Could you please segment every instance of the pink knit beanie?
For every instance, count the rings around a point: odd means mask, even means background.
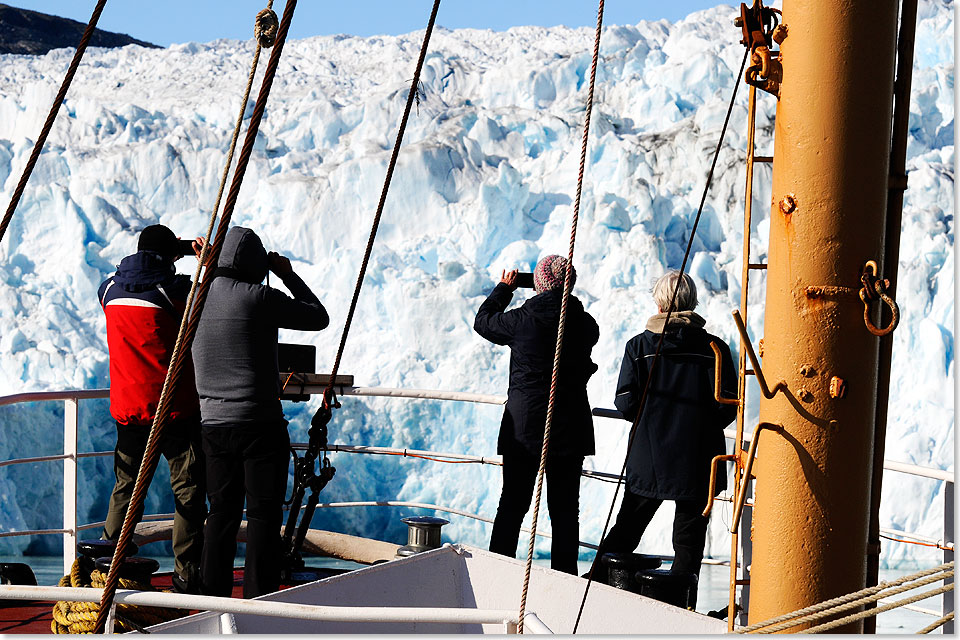
[[[567,263],[567,259],[558,255],[548,255],[539,261],[534,271],[534,285],[535,291],[539,294],[549,290],[563,286],[566,272]],[[575,283],[576,272],[572,269],[572,274]]]

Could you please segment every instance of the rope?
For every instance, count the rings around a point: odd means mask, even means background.
[[[325,401],[332,394],[335,380],[340,366],[348,335],[356,309],[363,281],[373,247],[400,149],[406,127],[418,88],[422,68],[441,0],[434,0],[433,6],[425,32],[414,74],[396,139],[388,166],[382,190],[360,269],[343,331],[330,376],[329,383],[323,394]]]
[[[55,119],[81,61],[107,0],[99,0],[84,31],[75,51],[73,58],[56,96],[29,158],[22,175],[4,215],[0,223],[0,243],[3,238],[25,189],[27,183],[38,160]]]
[[[93,633],[100,606],[97,602],[81,602],[57,601],[52,610],[51,632],[55,634]],[[147,626],[186,616],[189,612],[184,610],[132,605],[118,605],[116,614],[117,626],[121,631],[138,631]],[[62,577],[57,584],[61,587],[77,587],[104,588],[107,576],[98,570],[87,570],[92,562],[83,558],[78,558],[71,567],[70,574]],[[149,582],[142,582],[121,577],[120,584],[123,588],[144,591],[157,591]]]
[[[728,108],[698,209],[679,271],[684,274],[710,186],[734,105],[739,86],[750,50],[746,49],[744,55]],[[633,422],[629,434],[626,453],[620,474],[621,479],[625,477],[627,463],[639,422],[644,410],[653,378],[653,374],[660,357],[667,327],[672,314],[681,281],[678,279],[665,320],[649,370],[636,417]],[[595,555],[584,591],[573,632],[575,635],[592,582],[593,575],[600,558],[600,553]],[[618,483],[609,509],[601,537],[601,542],[606,536],[620,489],[620,483]]]
[[[107,579],[95,630],[102,633],[109,605],[113,599],[117,585],[118,569],[134,527],[134,516],[144,499],[158,461],[160,436],[170,412],[170,398],[180,380],[211,282],[213,270],[208,268],[202,281],[196,276],[190,292],[197,294],[192,309],[189,302],[183,318],[190,310],[190,320],[185,326],[181,319],[181,331],[178,335],[149,435],[147,445]],[[251,117],[213,245],[209,241],[205,243],[197,269],[207,262],[215,265],[238,197],[240,188],[253,147],[296,5],[298,0],[287,0],[274,47],[264,75],[260,91]],[[212,221],[207,236],[208,240],[212,229]]]
[[[950,612],[933,623],[922,629],[917,632],[917,634],[927,634],[935,630],[950,621],[954,620],[954,612]]]
[[[939,543],[930,543],[894,537],[883,534],[879,534],[879,537],[885,539],[892,541],[927,547],[935,548],[946,551],[952,551],[954,550]]]
[[[599,0],[594,45],[591,64],[590,78],[579,165],[577,186],[573,213],[560,315],[553,364],[548,404],[535,493],[531,529],[535,533],[537,528],[544,476],[556,399],[560,358],[563,344],[568,303],[572,286],[573,261],[590,127],[595,91],[596,72],[598,64],[604,5],[604,0]],[[518,633],[523,634],[525,612],[536,536],[532,532],[529,538],[519,612]]]
[[[844,609],[843,605],[854,602],[853,606],[858,606],[864,602],[873,601],[943,579],[944,575],[935,576],[939,574],[952,573],[954,562],[949,562],[936,567],[905,576],[835,598],[792,612],[738,629],[735,633],[750,633],[774,625],[771,629],[764,629],[764,633],[770,633],[795,626],[800,623],[815,620],[814,614],[832,615]],[[925,578],[926,580],[900,589],[899,585]],[[881,591],[898,588],[879,596]],[[869,601],[875,594],[877,597]]]
[[[828,631],[865,618],[874,616],[892,609],[909,605],[927,598],[953,590],[953,584],[951,584],[929,591],[892,603],[875,608],[866,610],[835,621],[812,627],[802,632],[805,634],[820,633]]]

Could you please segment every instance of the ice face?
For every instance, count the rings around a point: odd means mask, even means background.
[[[342,365],[362,385],[505,393],[508,351],[488,344],[471,331],[474,312],[505,269],[531,270],[541,255],[566,252],[575,189],[593,30],[520,26],[505,32],[437,29],[423,71],[420,102],[410,120]],[[204,233],[254,45],[223,40],[158,49],[89,49],[0,251],[0,394],[43,389],[104,387],[109,383],[104,323],[96,288],[135,247],[138,230],[159,221],[186,238]],[[601,324],[601,337],[592,357],[601,367],[587,386],[592,405],[610,408],[624,344],[656,309],[648,292],[657,275],[680,264],[742,54],[730,7],[717,7],[673,24],[662,21],[605,28],[575,258],[579,276],[575,292]],[[319,370],[330,368],[381,189],[422,34],[394,37],[316,37],[287,44],[232,223],[257,229],[267,248],[283,251],[330,311],[331,327],[318,335],[283,331],[282,340],[317,344]],[[895,337],[887,458],[941,468],[953,467],[954,89],[953,2],[922,2],[918,30],[898,294],[904,316]],[[738,348],[729,312],[740,299],[746,96],[741,90],[689,263],[709,329]],[[331,441],[494,456],[500,411],[498,407],[422,401],[345,398],[331,425]],[[498,468],[337,453],[338,474],[321,496],[324,502],[385,499],[444,504],[493,517],[501,488]],[[41,57],[0,55],[0,201],[8,202],[72,52],[59,49]],[[55,464],[0,469],[0,530],[59,526],[60,470]],[[940,536],[943,488],[931,481],[887,477],[882,526]],[[59,453],[62,407],[2,409],[0,459]],[[322,510],[313,526],[403,542],[400,517],[417,510],[361,508]],[[81,461],[81,522],[102,520],[113,478],[109,458]],[[597,455],[587,459],[588,468],[617,473],[625,455],[626,422],[596,419]],[[581,540],[597,542],[613,492],[611,485],[584,480],[581,497]],[[114,435],[105,401],[83,404],[82,450],[111,451]],[[766,259],[769,168],[759,168],[755,188],[752,260]],[[453,516],[445,538],[486,546],[490,525]],[[665,507],[652,524],[640,550],[669,554],[671,509]],[[727,557],[730,508],[721,503],[712,520],[707,553]],[[773,99],[760,97],[758,153],[772,153]],[[303,441],[315,401],[286,405],[293,440]],[[171,512],[163,463],[149,497],[148,511]],[[762,335],[763,277],[750,288],[750,331]],[[884,544],[884,561],[935,557],[917,546]],[[33,537],[31,552],[59,551],[59,536]],[[26,539],[2,538],[0,553],[25,551]],[[747,423],[756,421],[755,388]],[[179,268],[193,273],[189,258]]]

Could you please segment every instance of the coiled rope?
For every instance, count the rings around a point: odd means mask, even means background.
[[[100,605],[95,602],[80,602],[58,601],[53,608],[53,619],[51,623],[51,632],[55,634],[80,634],[93,632]],[[130,605],[118,605],[116,619],[118,629],[125,631],[141,631],[143,627],[175,619],[187,615],[186,610]],[[73,564],[70,574],[62,577],[57,584],[61,587],[82,587],[103,588],[107,577],[101,570],[89,568],[93,563],[89,558],[80,557]],[[121,578],[119,582],[123,588],[141,591],[158,591],[149,583],[125,578]]]
[[[599,0],[593,52],[579,165],[577,185],[572,218],[564,285],[552,371],[550,389],[533,508],[532,521],[525,566],[519,613],[518,633],[523,634],[524,620],[536,535],[545,469],[547,458],[557,390],[559,366],[564,337],[566,316],[572,284],[573,261],[588,143],[594,95],[604,8],[604,0]]]
[[[617,485],[607,516],[600,541],[606,536],[618,494],[626,469],[628,459],[641,417],[647,401],[656,366],[659,361],[666,332],[675,304],[681,282],[678,278],[660,335],[641,398],[637,414],[630,429],[626,451],[620,474],[621,480]],[[679,271],[683,274],[686,268],[712,180],[736,98],[739,86],[751,50],[747,49],[744,54],[740,69],[736,77],[733,91],[709,172],[707,176],[701,199]],[[593,574],[601,557],[597,553],[592,564],[584,591],[574,628],[572,633],[576,633],[593,579]]]
[[[182,321],[149,435],[145,452],[108,575],[96,623],[96,632],[102,632],[116,590],[118,578],[117,572],[135,525],[134,516],[143,502],[159,457],[159,444],[164,425],[169,417],[171,406],[170,400],[183,371],[212,279],[213,269],[207,269],[202,280],[196,275],[190,292],[193,302],[189,298],[183,318],[190,316],[188,322]],[[216,263],[239,193],[240,188],[266,106],[285,40],[298,0],[287,0],[282,20],[277,31],[276,38],[240,153],[215,240],[211,247],[210,237],[217,210],[215,206],[205,244],[197,269],[198,274],[203,265]],[[258,58],[261,46],[258,39],[255,63]],[[218,196],[218,204],[223,187],[222,182]],[[252,69],[249,84],[256,70]],[[235,136],[231,149],[235,146],[237,130]],[[242,112],[237,123],[242,121]],[[247,101],[245,96],[243,110]]]
[[[889,581],[794,611],[736,630],[736,633],[774,633],[802,624],[816,622],[836,615],[842,612],[948,578],[953,577],[954,561]],[[948,584],[943,587],[873,609],[869,609],[834,621],[809,628],[801,633],[816,633],[830,630],[834,628],[933,596],[953,589],[953,584]]]
[[[106,0],[99,0],[84,31],[75,51],[73,58],[56,96],[19,181],[4,215],[0,223],[0,243],[3,238],[25,189],[27,183],[38,160],[61,105],[71,84],[89,42],[94,32],[101,13],[106,4]]]

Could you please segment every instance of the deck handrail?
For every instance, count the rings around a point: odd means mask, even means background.
[[[518,611],[505,609],[476,609],[452,607],[374,607],[318,605],[165,592],[153,592],[118,589],[113,602],[119,604],[220,612],[334,622],[497,624],[509,625],[518,623]],[[85,602],[100,602],[103,588],[12,585],[0,585],[0,599]]]
[[[68,574],[75,558],[66,549],[75,549],[79,532],[97,526],[93,524],[81,525],[77,522],[76,483],[76,468],[78,460],[82,458],[113,455],[111,451],[81,453],[77,451],[78,404],[80,400],[109,398],[109,389],[75,389],[47,391],[25,392],[0,397],[0,407],[29,402],[64,401],[64,454],[0,461],[0,468],[11,465],[64,460],[64,526],[60,529],[2,532],[0,537],[62,533],[64,537],[64,573]],[[929,468],[903,462],[884,460],[884,469],[945,482],[944,501],[944,538],[939,540],[908,532],[890,531],[898,535],[915,540],[936,542],[945,552],[953,555],[953,503],[954,475],[952,471]],[[335,387],[337,394],[371,397],[386,397],[468,402],[501,405],[507,401],[505,396],[454,391],[370,387],[341,386]],[[482,464],[503,464],[500,457],[476,456],[408,449],[333,444],[328,448],[332,451],[359,453],[400,455],[415,457],[439,457],[465,462],[476,462]],[[621,419],[622,415],[617,409],[599,408],[592,409],[593,416],[612,419]],[[583,476],[608,481],[620,479],[618,475],[584,469]],[[736,433],[731,429],[724,429],[726,439],[733,439]],[[457,510],[433,506],[438,509],[461,515]],[[294,448],[306,448],[306,444],[296,443]],[[744,434],[744,441],[749,441],[751,434]],[[312,392],[312,387],[308,384],[305,389]]]

